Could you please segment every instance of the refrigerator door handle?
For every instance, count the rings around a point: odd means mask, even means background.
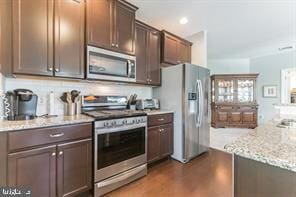
[[[200,80],[197,80],[196,83],[196,91],[198,96],[196,100],[196,108],[195,119],[195,123],[196,127],[200,127],[201,119],[201,100],[200,102],[201,98],[201,89],[200,84],[201,86]]]
[[[197,80],[199,81],[199,96],[200,94],[199,99],[199,105],[200,103],[199,110],[199,124],[198,122],[199,127],[201,127],[203,119],[203,113],[204,105],[203,107],[204,103],[203,90],[203,89],[201,80]]]
[[[203,93],[201,80],[197,80],[196,83],[196,91],[198,95],[196,106],[196,110],[195,121],[196,127],[200,127],[202,123],[203,107],[203,98],[202,93]]]

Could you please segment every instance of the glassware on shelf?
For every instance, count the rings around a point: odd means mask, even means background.
[[[250,103],[254,102],[254,80],[244,79],[242,79],[237,81],[238,89],[238,95],[237,93],[238,98],[238,102],[243,103]]]
[[[234,98],[234,81],[232,80],[218,80],[218,102],[233,102]]]

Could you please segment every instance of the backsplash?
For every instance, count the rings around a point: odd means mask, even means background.
[[[152,87],[137,86],[122,84],[117,84],[105,83],[72,81],[52,80],[29,79],[23,78],[6,78],[4,82],[5,91],[13,90],[18,88],[22,88],[29,89],[38,95],[37,115],[47,114],[49,110],[48,108],[49,106],[49,94],[52,90],[54,92],[55,100],[55,115],[64,115],[64,107],[63,102],[59,99],[63,92],[70,91],[74,89],[80,91],[82,95],[92,94],[97,95],[119,95],[128,96],[132,94],[137,94],[138,98],[142,98],[144,99],[152,97]]]

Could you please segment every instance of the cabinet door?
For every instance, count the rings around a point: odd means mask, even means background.
[[[27,186],[31,188],[33,196],[40,197],[45,196],[52,197],[56,197],[56,146],[48,146],[50,147],[39,148],[21,152],[13,153],[8,155],[8,185],[18,187],[23,186]]]
[[[228,112],[225,112],[217,111],[217,122],[228,123],[229,121],[228,116]]]
[[[148,128],[148,132],[147,149],[147,157],[148,163],[152,162],[159,159],[160,157],[160,128],[158,127],[154,127],[152,128]]]
[[[229,122],[233,124],[241,124],[242,122],[242,113],[240,112],[229,112],[230,119]]]
[[[25,1],[21,0],[14,0],[13,3],[13,72],[16,74],[25,74],[44,75],[48,76],[53,75],[53,4],[53,0],[27,0]]]
[[[114,33],[116,34],[116,50],[120,52],[129,54],[134,55],[135,55],[135,11],[130,8],[122,3],[117,1],[116,2],[116,22],[115,20],[116,25],[116,29]]]
[[[161,84],[160,73],[160,32],[156,31],[150,31],[149,34],[149,39],[148,46],[149,44],[148,51],[148,74],[149,84],[154,85],[159,85]]]
[[[238,79],[236,80],[237,84],[237,102],[240,103],[252,103],[256,102],[255,99],[255,79]]]
[[[179,60],[177,61],[180,61],[182,63],[191,63],[191,45],[189,43],[182,41],[180,41],[178,46],[178,50]]]
[[[173,152],[173,126],[171,125],[160,126],[160,153],[161,157],[167,156],[172,154]]]
[[[76,141],[64,144],[58,145],[58,152],[57,150],[58,158],[57,166],[58,178],[58,182],[57,187],[59,197],[70,196],[76,196],[91,189],[92,187],[92,141],[93,140],[89,139],[84,140]]]
[[[178,51],[178,39],[177,39],[174,37],[167,34],[164,34],[163,43],[164,47],[163,50],[163,62],[168,64],[172,64],[174,65],[178,64],[178,56],[179,58]]]
[[[147,35],[148,33],[146,28],[140,24],[137,23],[136,26],[136,69],[136,79],[138,83],[144,83],[144,85],[147,81],[147,52],[148,48],[147,39]]]
[[[55,76],[63,77],[78,78],[84,78],[84,23],[85,19],[84,15],[85,9],[84,1],[62,0],[56,0],[55,7]]]
[[[87,0],[86,3],[86,14],[87,16],[86,21],[86,25],[87,43],[91,45],[108,49],[110,49],[111,45],[112,33],[112,4],[113,0]]]
[[[256,124],[257,122],[257,112],[255,111],[252,111],[248,112],[243,112],[242,117],[243,115],[243,123],[248,124]]]

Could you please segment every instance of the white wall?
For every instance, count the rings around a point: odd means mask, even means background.
[[[207,31],[202,31],[185,38],[188,40],[192,42],[193,44],[191,54],[191,63],[193,64],[200,65],[206,67],[207,67]]]
[[[54,91],[56,103],[55,107],[55,111],[57,115],[63,115],[63,103],[59,98],[63,92],[68,91],[75,89],[80,91],[84,95],[88,94],[101,95],[119,95],[128,96],[136,93],[138,96],[138,98],[142,98],[144,99],[152,97],[152,87],[136,86],[123,84],[99,83],[92,82],[66,81],[59,80],[55,79],[49,80],[40,79],[10,78],[5,78],[5,91],[12,90],[19,88],[23,88],[31,90],[38,95],[39,99],[38,100],[37,115],[48,114],[48,96],[51,91]]]
[[[211,74],[238,74],[249,73],[250,71],[250,60],[248,59],[209,59],[208,62],[208,67],[211,71]]]
[[[296,51],[291,51],[293,52],[289,52],[261,57],[255,58],[250,60],[250,72],[255,73],[259,73],[257,84],[257,94],[259,106],[259,116],[261,116],[260,122],[266,121],[272,119],[276,115],[276,111],[273,106],[273,104],[277,104],[281,102],[281,70],[283,69],[296,67]],[[264,85],[276,85],[278,94],[276,98],[264,98],[262,91]]]

